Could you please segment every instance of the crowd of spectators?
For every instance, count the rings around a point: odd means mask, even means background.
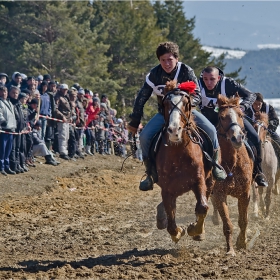
[[[139,143],[139,133],[134,137],[130,136],[126,128],[127,123],[124,117],[117,117],[117,111],[112,108],[108,96],[104,94],[100,96],[98,92],[93,93],[90,89],[82,88],[77,82],[71,86],[53,80],[49,74],[29,77],[19,72],[14,72],[10,80],[7,74],[0,72],[0,171],[2,175],[15,174],[26,172],[35,165],[36,157],[45,157],[46,164],[56,166],[60,163],[58,159],[76,161],[87,156],[92,156],[96,153],[103,155],[113,154],[126,158],[127,145],[130,144],[133,157],[142,161],[141,149]]]

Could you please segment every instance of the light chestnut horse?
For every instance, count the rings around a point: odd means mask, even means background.
[[[246,232],[248,221],[248,209],[250,198],[250,191],[252,183],[253,161],[249,156],[244,143],[245,137],[244,131],[243,114],[239,106],[240,97],[230,98],[230,99],[220,94],[217,101],[219,109],[218,118],[219,116],[219,122],[217,128],[219,142],[221,150],[221,164],[225,169],[228,175],[224,181],[216,181],[214,186],[213,193],[211,197],[214,210],[212,220],[214,224],[219,224],[219,220],[218,213],[219,213],[223,223],[223,232],[226,238],[227,254],[234,256],[235,254],[232,238],[233,232],[233,226],[229,215],[229,211],[227,203],[227,196],[229,195],[238,199],[238,211],[239,215],[238,219],[238,223],[240,230],[236,243],[237,249],[246,248]]]
[[[204,232],[204,223],[208,210],[208,200],[213,186],[212,175],[212,164],[204,158],[201,147],[198,145],[199,137],[191,110],[191,95],[186,88],[190,85],[190,92],[195,89],[196,85],[192,82],[183,83],[179,86],[184,86],[184,91],[176,88],[176,81],[172,81],[167,83],[164,96],[162,101],[165,123],[165,127],[162,138],[156,158],[156,163],[158,175],[158,185],[161,187],[162,201],[158,206],[157,225],[159,229],[163,229],[167,227],[167,230],[171,236],[172,240],[177,243],[185,233],[184,229],[176,225],[175,217],[176,209],[176,200],[178,196],[190,191],[194,193],[196,200],[195,215],[196,213],[196,221],[188,226],[187,233],[196,240],[200,240]]]
[[[268,219],[269,217],[271,201],[272,192],[275,185],[277,189],[275,179],[276,181],[277,167],[278,163],[275,151],[272,145],[271,140],[267,132],[268,122],[268,115],[265,113],[256,113],[255,116],[256,123],[255,121],[254,127],[256,130],[262,143],[262,168],[268,182],[268,187],[266,188],[259,186],[255,188],[253,183],[253,214],[255,218],[259,217],[259,205],[260,207],[261,213],[264,217]]]

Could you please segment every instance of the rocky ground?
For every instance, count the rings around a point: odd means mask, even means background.
[[[206,241],[196,242],[186,235],[178,244],[173,244],[166,230],[157,230],[155,221],[156,205],[161,201],[159,186],[147,193],[138,191],[138,185],[144,173],[144,168],[140,162],[129,158],[124,162],[124,171],[120,171],[124,159],[114,156],[93,155],[76,162],[63,162],[57,167],[41,164],[39,158],[36,168],[32,168],[29,172],[15,176],[1,177],[0,226],[0,279],[165,279],[280,279],[280,254],[279,249],[280,217],[279,196],[273,196],[272,214],[269,220],[261,218],[257,220],[252,219],[252,205],[250,205],[250,215],[248,231],[248,250],[236,251],[236,257],[225,256],[225,239],[222,232],[222,226],[213,226],[211,220],[212,204],[206,222]],[[194,220],[194,210],[195,200],[192,193],[188,193],[178,199],[177,208],[177,223],[185,227]],[[231,217],[234,224],[234,239],[238,234],[237,216],[237,200],[229,199]]]

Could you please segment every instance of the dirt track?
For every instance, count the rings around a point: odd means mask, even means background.
[[[259,279],[280,279],[280,254],[279,250],[280,218],[279,196],[273,196],[272,214],[270,220],[260,219],[256,222],[251,218],[252,208],[251,204],[248,234],[249,241],[260,232],[250,250],[244,251],[236,251],[237,257],[225,256],[225,241],[222,231],[222,226],[213,226],[209,214],[206,223],[206,241],[196,242],[186,235],[176,246],[171,240],[166,230],[157,230],[155,221],[156,205],[161,201],[159,186],[152,191],[144,193],[138,190],[138,184],[145,170],[139,161],[128,159],[125,163],[125,173],[120,172],[122,161],[121,157],[96,155],[76,162],[64,162],[58,167],[39,164],[29,172],[18,176],[1,177],[1,188],[0,219],[1,223],[0,244],[0,279],[10,278],[17,279],[67,279],[71,278],[98,279]],[[194,220],[194,206],[195,202],[193,194],[189,193],[179,198],[177,204],[177,223],[185,227]],[[234,224],[235,240],[238,232],[237,219],[237,200],[229,199],[231,216]],[[210,215],[213,208],[210,204]]]

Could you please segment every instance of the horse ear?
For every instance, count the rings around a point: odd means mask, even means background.
[[[169,92],[175,89],[177,84],[177,80],[173,80],[171,81],[167,81],[164,89],[164,95]]]
[[[217,100],[218,107],[220,107],[225,104],[227,103],[227,97],[223,95],[219,94]]]

